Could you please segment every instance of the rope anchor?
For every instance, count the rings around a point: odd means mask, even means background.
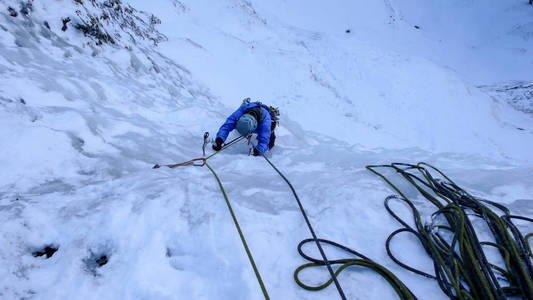
[[[247,138],[243,136],[240,136],[225,144],[224,145],[220,150],[212,154],[207,157],[197,158],[187,161],[180,163],[174,164],[170,164],[162,165],[156,164],[151,168],[153,169],[157,169],[161,167],[165,167],[174,168],[182,166],[191,166],[189,165],[202,167],[206,165],[207,160],[224,150],[234,144],[245,138]],[[203,148],[204,152],[204,157],[205,155],[205,146],[207,143],[207,138],[209,137],[209,133],[205,131],[204,136],[204,144]],[[195,162],[202,161],[202,162],[203,163],[199,164]]]
[[[174,164],[161,165],[157,164],[152,167],[153,169],[157,169],[161,167],[176,168],[176,167],[185,166],[191,166],[189,165],[195,166],[202,167],[206,165],[206,158],[196,158],[185,162]],[[196,163],[199,161],[203,161],[202,162],[201,164]]]

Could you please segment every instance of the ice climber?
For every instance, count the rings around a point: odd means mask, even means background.
[[[278,121],[279,112],[276,108],[267,106],[259,102],[251,102],[248,97],[239,108],[229,116],[225,122],[220,128],[212,148],[216,151],[220,150],[228,135],[235,128],[241,136],[247,136],[253,133],[257,134],[257,144],[253,149],[253,155],[256,156],[263,155],[266,151],[271,149],[274,145],[276,137],[274,131]]]

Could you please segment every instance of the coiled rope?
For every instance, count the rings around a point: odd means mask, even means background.
[[[399,297],[404,300],[412,300],[417,299],[405,284],[386,268],[370,259],[362,254],[354,250],[342,245],[326,239],[319,239],[316,235],[299,198],[295,190],[290,182],[272,162],[266,156],[262,156],[284,180],[290,188],[297,202],[303,216],[312,235],[312,239],[304,239],[299,243],[297,248],[299,253],[302,257],[311,262],[302,265],[297,268],[294,273],[294,280],[299,286],[307,290],[314,291],[318,291],[323,289],[334,283],[342,299],[346,299],[344,292],[338,281],[337,276],[346,268],[352,266],[359,266],[372,269],[385,279],[393,288]],[[324,283],[317,286],[308,285],[302,282],[299,277],[300,272],[307,268],[316,267],[321,267],[326,266],[331,278]],[[322,247],[321,243],[329,245],[345,251],[354,255],[360,258],[352,258],[332,260],[328,260]],[[316,259],[306,254],[303,250],[303,245],[314,241],[323,259]],[[334,273],[332,265],[341,264]]]
[[[391,272],[386,268],[360,253],[343,245],[324,239],[317,239],[321,243],[327,244],[352,254],[360,258],[351,258],[332,260],[328,261],[332,265],[340,264],[340,267],[335,271],[335,275],[339,275],[343,270],[351,266],[361,266],[372,270],[376,272],[386,280],[392,287],[400,299],[411,300],[417,299],[414,294],[410,291],[408,287]],[[294,273],[294,279],[299,286],[307,290],[314,291],[318,291],[328,287],[332,282],[332,278],[322,284],[315,286],[308,285],[302,282],[299,277],[300,272],[307,268],[325,266],[325,261],[308,256],[302,249],[303,245],[314,240],[311,239],[303,239],[298,246],[298,252],[302,257],[311,262],[302,265],[297,268]]]
[[[458,186],[440,170],[428,164],[421,162],[416,165],[400,163],[393,163],[389,165],[378,165],[368,166],[366,168],[386,181],[400,196],[390,196],[385,199],[385,208],[403,227],[390,234],[386,242],[386,250],[391,259],[403,268],[420,275],[437,280],[440,287],[445,294],[452,299],[504,299],[508,296],[519,296],[525,299],[533,299],[533,270],[531,262],[533,254],[528,243],[531,233],[524,237],[512,221],[516,219],[533,222],[530,218],[511,215],[509,209],[500,204],[473,196]],[[390,248],[391,241],[398,233],[407,232],[416,236],[426,252],[433,259],[435,275],[428,274],[403,263],[394,256]],[[375,168],[390,168],[398,173],[420,192],[423,197],[438,209],[431,215],[431,222],[424,224],[418,210],[412,201],[408,199],[402,191]],[[415,227],[411,227],[390,209],[389,202],[394,199],[404,202],[409,206],[413,215]],[[479,241],[476,231],[469,217],[482,219],[493,235],[494,241]],[[489,262],[482,248],[484,246],[495,247],[499,252],[505,265],[501,267]],[[500,217],[491,207],[498,209],[504,214]],[[501,287],[500,281],[506,282],[507,286]]]
[[[416,165],[394,163],[390,165],[367,166],[367,169],[384,179],[400,196],[393,195],[386,198],[384,203],[386,209],[403,227],[391,233],[387,239],[385,244],[388,255],[396,263],[403,268],[424,277],[436,280],[444,293],[452,299],[505,299],[509,296],[519,296],[523,299],[533,299],[531,259],[533,255],[529,242],[533,232],[523,236],[512,221],[514,219],[533,222],[533,219],[521,216],[511,215],[509,210],[503,205],[487,200],[474,197],[458,186],[442,172],[430,165],[423,163]],[[414,234],[434,263],[435,276],[409,266],[395,257],[391,249],[391,240],[403,231]],[[340,264],[339,268],[335,271],[336,276],[349,266],[358,265],[372,269],[386,279],[401,299],[416,299],[412,292],[396,277],[390,271],[356,251],[332,241],[318,239],[320,243],[327,244],[352,254],[358,258],[330,260],[331,265]],[[430,224],[424,224],[420,214],[414,203],[407,198],[403,192],[386,177],[375,170],[377,168],[392,168],[417,189],[425,199],[437,207],[437,211],[433,213]],[[320,285],[312,286],[303,283],[298,276],[301,271],[310,267],[325,266],[325,261],[309,257],[302,249],[303,245],[314,240],[306,238],[298,246],[299,254],[310,262],[295,269],[294,278],[298,285],[305,289],[315,291],[323,289],[332,283],[331,279]],[[401,201],[407,204],[413,215],[415,227],[410,226],[391,209],[390,204],[392,200]],[[494,241],[479,241],[474,227],[468,216],[483,219],[494,236]],[[482,246],[496,248],[500,253],[505,266],[501,267],[489,262],[483,251]],[[489,206],[504,213],[499,217]],[[441,178],[436,178],[430,171],[436,172]],[[507,286],[501,287],[500,281],[506,282]],[[415,174],[409,171],[420,172]]]
[[[521,216],[511,215],[509,209],[498,203],[474,197],[458,186],[442,172],[433,166],[421,162],[416,165],[397,163],[389,165],[371,165],[366,168],[380,177],[392,187],[400,196],[390,196],[385,199],[385,208],[403,227],[391,233],[385,243],[387,253],[393,261],[403,268],[419,275],[436,280],[444,293],[452,299],[504,299],[508,296],[520,296],[524,299],[533,299],[533,269],[531,261],[533,254],[529,241],[533,233],[522,235],[512,220],[517,219],[533,223],[533,219]],[[262,156],[287,183],[296,199],[301,212],[312,235],[312,239],[305,239],[298,244],[298,251],[301,256],[311,262],[297,268],[294,273],[294,278],[297,284],[307,290],[321,290],[334,283],[342,299],[347,299],[336,277],[347,267],[356,265],[372,269],[386,279],[401,299],[416,299],[413,293],[389,270],[356,251],[332,241],[317,238],[301,202],[290,182],[268,158]],[[433,259],[435,275],[429,274],[414,268],[402,262],[393,255],[390,246],[392,239],[401,232],[407,232],[415,235],[428,255]],[[422,222],[420,213],[412,201],[408,199],[402,191],[375,168],[390,168],[398,173],[420,192],[424,198],[436,207],[437,211],[432,214],[432,220],[428,225]],[[269,297],[223,186],[217,174],[207,162],[211,157],[246,137],[239,137],[227,144],[220,150],[205,158],[198,158],[182,163],[164,166],[172,168],[189,165],[200,166],[207,165],[218,183],[265,298]],[[327,282],[317,286],[306,285],[297,277],[305,268],[326,266],[331,277]],[[406,203],[412,211],[415,227],[411,227],[394,213],[389,204],[393,199]],[[480,242],[469,216],[483,219],[493,235],[494,241]],[[359,258],[328,260],[320,243],[336,247],[354,255]],[[482,248],[484,246],[495,247],[499,252],[504,262],[504,267],[489,263]],[[303,252],[302,247],[308,242],[315,242],[323,259],[313,258]],[[504,214],[500,217],[490,207],[500,210]],[[334,272],[332,266],[337,264],[342,265]],[[500,281],[504,281],[509,285],[501,288]],[[435,172],[443,178],[435,178],[431,171]]]

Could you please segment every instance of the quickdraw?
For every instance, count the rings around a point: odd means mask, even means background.
[[[176,168],[182,166],[191,166],[189,165],[195,166],[202,167],[206,165],[206,158],[196,158],[185,162],[174,164],[161,165],[157,164],[153,166],[153,169],[156,169],[161,167]],[[199,161],[203,161],[202,162],[201,164],[195,163]]]

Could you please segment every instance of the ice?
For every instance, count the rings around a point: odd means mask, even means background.
[[[512,107],[514,92],[495,93],[495,89],[531,82],[533,40],[528,31],[533,20],[528,6],[514,1],[425,1],[310,1],[306,2],[229,0],[219,1],[121,1],[136,10],[100,23],[117,43],[97,45],[94,37],[87,37],[75,29],[75,24],[109,9],[95,6],[102,1],[36,1],[27,15],[10,16],[6,7],[21,8],[19,0],[0,0],[0,221],[0,299],[34,299],[263,299],[262,294],[215,179],[206,167],[152,168],[154,164],[178,163],[202,156],[203,133],[208,130],[213,138],[219,126],[246,96],[278,107],[282,113],[275,146],[266,156],[291,180],[318,235],[353,248],[389,268],[420,298],[446,299],[436,282],[403,270],[389,259],[383,246],[388,235],[401,226],[386,213],[382,200],[394,191],[363,167],[370,164],[425,161],[440,168],[460,185],[478,196],[508,205],[512,212],[527,216],[533,214],[533,120],[524,105]],[[250,146],[243,141],[208,160],[221,179],[267,289],[272,299],[339,299],[334,286],[319,292],[303,291],[293,280],[293,271],[304,262],[295,249],[300,241],[311,236],[288,186],[262,157],[247,156]],[[394,299],[394,291],[375,273],[356,267],[344,271],[338,278],[349,299]],[[414,237],[400,235],[392,243],[402,261],[431,273],[432,266]],[[319,283],[329,275],[323,268],[301,274],[306,283]],[[412,218],[406,207],[394,202],[393,207],[410,223]],[[347,254],[325,246],[328,257],[344,258]],[[48,247],[58,249],[49,257],[32,255]],[[71,17],[67,31],[61,31],[63,18]],[[309,244],[305,250],[318,257],[318,250]],[[519,228],[531,233],[531,224],[519,223]],[[414,189],[405,193],[419,203]],[[161,24],[151,24],[152,14],[161,20]],[[423,208],[425,221],[432,207]]]

